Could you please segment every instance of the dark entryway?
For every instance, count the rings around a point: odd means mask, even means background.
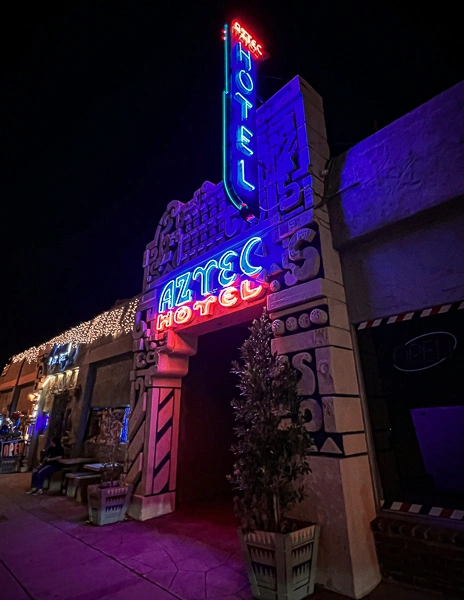
[[[71,428],[70,417],[70,407],[69,407],[71,399],[68,390],[55,394],[55,395],[48,425],[48,428],[45,447],[48,447],[53,437],[58,437],[62,439],[66,436]]]
[[[231,473],[233,458],[230,448],[234,438],[233,432],[234,422],[233,412],[230,402],[239,392],[236,386],[238,378],[230,373],[232,360],[239,358],[239,347],[249,335],[249,323],[216,331],[199,337],[197,354],[190,359],[189,372],[183,381],[181,402],[177,483],[177,504],[182,505],[200,501],[227,497],[232,498],[233,493],[225,475]]]

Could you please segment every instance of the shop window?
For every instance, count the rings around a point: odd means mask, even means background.
[[[360,354],[378,470],[385,503],[402,502],[418,505],[417,511],[429,515],[428,506],[462,510],[464,506],[464,398],[462,388],[462,374],[464,370],[464,311],[454,305],[446,312],[425,317],[419,310],[411,319],[388,324],[386,320],[379,326],[358,331]]]
[[[92,441],[98,444],[104,444],[106,440],[111,440],[112,436],[109,427],[111,427],[111,423],[115,424],[109,417],[112,413],[116,418],[116,422],[122,423],[118,443],[124,443],[128,441],[128,437],[129,407],[119,407],[117,408],[109,408],[101,409],[95,408],[91,410],[88,429],[87,440]]]

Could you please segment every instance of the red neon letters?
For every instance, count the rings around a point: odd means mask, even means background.
[[[244,27],[236,20],[232,24],[231,30],[234,37],[249,49],[256,59],[263,58],[263,50],[262,45],[258,43]]]
[[[228,308],[236,307],[241,302],[249,302],[257,299],[263,295],[265,287],[250,280],[242,280],[239,287],[229,286],[221,290],[218,296],[210,295],[206,296],[203,300],[194,302],[192,307],[185,304],[175,309],[157,314],[156,325],[157,332],[161,332],[173,327],[189,324],[196,317],[202,318],[212,316],[216,310],[217,306]]]
[[[249,301],[258,298],[262,294],[263,290],[263,286],[259,285],[256,287],[251,287],[250,284],[251,282],[248,280],[243,280],[241,283],[240,290],[241,296],[244,301]]]

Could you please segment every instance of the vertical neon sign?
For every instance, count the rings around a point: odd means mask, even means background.
[[[225,192],[229,199],[247,221],[253,220],[259,216],[257,147],[256,111],[257,64],[264,56],[263,48],[236,19],[230,27],[226,24],[223,31],[224,36],[225,85],[223,95],[223,177]]]

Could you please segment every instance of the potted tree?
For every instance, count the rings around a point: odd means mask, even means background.
[[[260,319],[253,322],[250,336],[240,348],[241,363],[234,361],[232,371],[239,379],[240,398],[232,402],[235,415],[237,442],[232,448],[235,457],[234,472],[228,478],[239,493],[234,500],[236,514],[240,520],[239,536],[253,595],[257,598],[277,600],[299,600],[313,593],[319,534],[319,525],[296,521],[288,516],[290,508],[305,498],[304,486],[301,481],[310,471],[306,457],[312,442],[299,409],[298,381],[299,373],[292,367],[287,358],[271,353],[272,324],[265,310]]]
[[[123,476],[120,465],[116,461],[117,450],[119,446],[123,421],[124,410],[118,410],[108,410],[101,422],[100,436],[108,449],[108,461],[104,465],[102,473],[102,482],[94,485],[89,485],[87,489],[89,522],[99,525],[104,525],[124,520],[132,491],[132,485],[125,484],[122,480]]]

